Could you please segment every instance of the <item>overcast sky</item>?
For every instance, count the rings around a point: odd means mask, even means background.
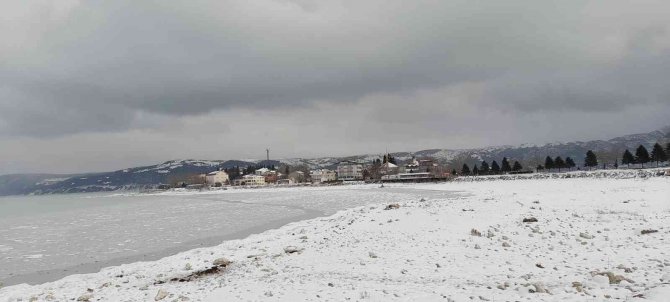
[[[274,158],[348,155],[441,148],[463,148],[496,145],[596,139],[653,130],[670,124],[670,4],[667,0],[543,1],[416,0],[412,1],[381,0],[167,1],[0,0],[0,174],[27,172],[76,172],[113,170],[179,158],[224,159],[263,158],[267,146]]]

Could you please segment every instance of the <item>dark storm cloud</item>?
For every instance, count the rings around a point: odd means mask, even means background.
[[[461,147],[470,144],[496,144],[501,132],[524,129],[526,137],[536,139],[551,129],[533,123],[572,120],[574,128],[608,124],[629,114],[648,114],[637,129],[607,126],[614,133],[642,131],[668,123],[662,117],[670,114],[668,81],[670,71],[670,3],[651,0],[634,5],[626,1],[475,1],[469,0],[431,1],[326,1],[298,0],[240,1],[89,1],[65,0],[61,1],[2,1],[0,24],[0,135],[8,145],[28,138],[35,149],[59,142],[62,146],[85,145],[89,135],[109,135],[120,141],[157,140],[157,145],[137,152],[162,149],[163,135],[170,134],[171,144],[209,126],[210,134],[243,132],[226,138],[252,144],[246,129],[257,129],[256,134],[290,141],[296,128],[303,132],[300,138],[321,136],[320,122],[326,121],[348,131],[338,142],[349,145],[377,141],[379,147],[389,143],[388,128],[406,145],[397,144],[393,147],[414,150],[416,140],[439,148],[440,135],[456,135]],[[335,147],[322,142],[304,145],[316,152],[330,152]],[[265,116],[252,126],[240,117]],[[480,124],[465,129],[458,127],[477,118]],[[165,151],[157,156],[168,159],[176,154]],[[596,129],[584,136],[599,137]],[[23,148],[4,148],[19,153]],[[488,134],[494,127],[500,134]]]
[[[9,126],[4,132],[31,135],[42,130],[24,126],[21,121],[39,117],[48,128],[47,134],[121,129],[135,126],[132,110],[176,115],[195,114],[234,107],[271,108],[311,104],[313,100],[352,101],[371,93],[390,93],[437,87],[469,81],[490,81],[494,90],[494,103],[504,106],[520,98],[520,110],[555,108],[557,99],[566,98],[579,100],[565,105],[576,110],[603,107],[595,104],[600,97],[615,102],[628,96],[613,90],[597,91],[604,85],[618,85],[596,79],[592,89],[582,87],[583,82],[553,82],[552,78],[566,70],[571,80],[589,76],[589,66],[607,72],[607,63],[592,62],[587,41],[593,37],[580,32],[581,20],[573,14],[584,7],[583,1],[553,4],[525,1],[504,4],[466,1],[368,1],[364,3],[312,1],[267,1],[250,3],[241,1],[146,1],[74,2],[60,12],[52,5],[26,17],[34,19],[18,20],[39,27],[27,33],[34,39],[17,52],[6,52],[0,71],[4,84],[3,95],[5,106],[22,107],[25,119],[6,113],[2,116]],[[93,127],[87,118],[101,119],[105,122]],[[48,116],[43,112],[64,112],[66,117]],[[513,82],[503,82],[509,73],[517,74]]]

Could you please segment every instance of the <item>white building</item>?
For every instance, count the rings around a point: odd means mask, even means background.
[[[267,168],[260,168],[255,171],[255,175],[260,175],[264,176],[268,173],[272,171],[271,170]]]
[[[385,175],[398,174],[399,170],[399,167],[392,163],[389,162],[382,164],[379,170],[379,171],[381,175]]]
[[[214,185],[218,183],[222,184],[227,184],[229,181],[229,175],[224,171],[215,171],[210,173],[209,173],[205,176],[206,182],[206,183],[210,185]]]
[[[338,180],[347,181],[363,180],[363,165],[358,163],[350,162],[341,162],[337,168],[337,174]]]
[[[248,186],[261,186],[266,184],[265,179],[265,177],[260,175],[245,175],[240,178],[235,180],[235,185]]]
[[[337,173],[334,171],[326,169],[317,169],[319,170],[314,170],[310,172],[312,183],[318,183],[335,181],[339,178],[337,178]]]

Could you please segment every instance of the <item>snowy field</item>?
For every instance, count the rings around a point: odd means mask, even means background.
[[[22,284],[0,289],[0,301],[274,301],[601,301],[670,301],[670,177],[646,178],[584,178],[497,180],[432,184],[339,187],[312,189],[285,189],[295,199],[279,198],[262,202],[273,204],[288,202],[323,204],[315,199],[322,195],[342,203],[329,209],[347,205],[355,207],[330,216],[297,222],[244,239],[227,241],[218,246],[191,250],[155,261],[141,262],[106,268],[99,273],[70,276],[54,282],[33,286]]]

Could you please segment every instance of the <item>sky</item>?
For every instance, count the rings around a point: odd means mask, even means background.
[[[0,174],[45,172],[68,173],[115,170],[174,159],[236,159],[265,158],[265,148],[270,148],[272,158],[334,156],[441,148],[462,148],[611,138],[620,135],[651,131],[670,124],[670,1],[628,0],[589,1],[371,0],[362,1],[262,0],[108,1],[46,0],[0,2]]]

